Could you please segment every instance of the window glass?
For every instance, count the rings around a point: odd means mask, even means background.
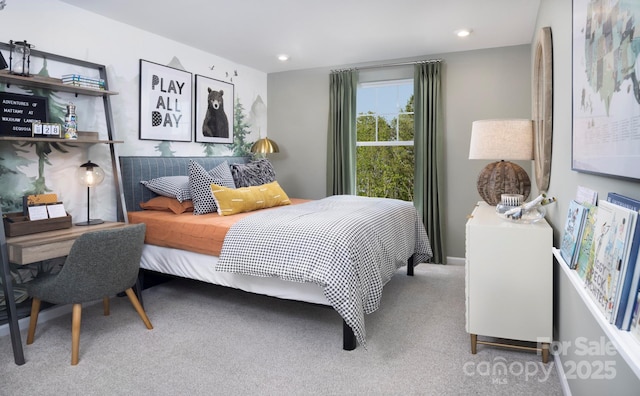
[[[359,85],[357,95],[357,120],[356,167],[357,195],[391,198],[413,201],[414,160],[413,139],[414,134],[413,127],[414,120],[413,111],[413,80],[394,80],[371,83],[363,83]]]

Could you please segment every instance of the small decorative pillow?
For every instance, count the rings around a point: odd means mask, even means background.
[[[226,186],[230,188],[236,188],[227,162],[225,161],[207,172],[201,165],[194,161],[190,161],[189,166],[189,183],[194,209],[194,214],[197,215],[216,212],[216,204],[210,192],[211,184],[216,184]]]
[[[292,204],[287,195],[282,189],[277,181],[259,186],[244,187],[233,189],[214,184],[211,185],[211,193],[216,201],[217,211],[221,216],[230,215],[243,212],[247,212],[260,209]]]
[[[191,195],[189,185],[189,176],[166,176],[152,179],[148,181],[140,181],[140,183],[150,190],[160,195],[168,197],[175,198],[180,202],[191,199]]]
[[[146,210],[171,211],[176,214],[180,214],[186,212],[193,211],[193,204],[191,200],[186,200],[180,203],[177,199],[163,196],[159,196],[151,199],[145,202],[141,202],[140,205],[141,208]]]
[[[231,164],[230,168],[236,187],[241,187],[256,186],[270,183],[276,180],[276,175],[272,165],[268,159],[264,158],[258,160],[252,161],[246,164]]]

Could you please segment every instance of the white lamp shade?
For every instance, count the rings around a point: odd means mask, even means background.
[[[508,160],[533,160],[533,134],[532,121],[524,119],[496,119],[494,120],[479,120],[472,123],[471,141],[469,155],[469,159]]]

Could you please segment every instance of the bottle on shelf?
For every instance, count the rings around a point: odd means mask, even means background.
[[[65,116],[64,125],[64,139],[78,139],[77,130],[77,116],[75,110],[76,108],[74,104],[70,102],[67,106],[67,111]]]

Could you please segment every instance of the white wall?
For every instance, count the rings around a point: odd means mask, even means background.
[[[572,94],[572,4],[571,0],[542,0],[537,23],[538,28],[550,26],[552,31],[553,47],[553,141],[551,174],[549,190],[549,194],[558,197],[558,203],[549,207],[547,218],[555,229],[554,238],[556,247],[560,238],[569,201],[574,198],[577,186],[582,185],[598,191],[600,198],[606,198],[608,192],[613,191],[633,197],[640,198],[640,184],[636,181],[625,180],[609,177],[582,173],[571,170]]]
[[[444,191],[447,253],[449,257],[464,257],[464,229],[466,217],[480,198],[476,189],[476,181],[479,173],[490,161],[468,160],[468,155],[471,126],[473,120],[491,118],[529,118],[531,109],[530,45],[474,51],[425,56],[419,59],[443,58],[443,88],[445,136],[445,187]],[[290,195],[308,198],[320,198],[326,195],[327,138],[329,97],[329,68],[268,74],[268,88],[269,100],[268,119],[270,136],[279,143],[282,153],[272,157],[281,184]],[[519,163],[531,174],[531,163]],[[335,69],[346,67],[336,64]],[[406,60],[391,60],[385,63]]]
[[[546,217],[554,229],[554,245],[559,246],[566,213],[570,200],[574,198],[577,186],[582,185],[597,190],[600,198],[605,198],[609,190],[640,199],[640,186],[637,182],[581,173],[571,170],[572,92],[572,0],[542,0],[537,20],[537,28],[551,26],[553,41],[553,69],[554,77],[553,90],[553,145],[551,175],[548,193],[559,198],[557,204],[551,205]],[[578,296],[573,287],[562,274],[556,271],[555,277],[554,317],[555,339],[572,345],[560,357],[566,370],[571,369],[572,365],[579,364],[595,373],[599,365],[607,361],[613,362],[616,377],[612,380],[592,379],[570,379],[569,384],[574,395],[601,395],[605,394],[628,395],[637,394],[640,387],[640,381],[620,356],[610,356],[604,353],[580,354],[581,349],[576,348],[576,342],[580,340],[596,343],[607,342],[603,331]]]
[[[268,109],[268,128],[271,136],[279,145],[280,153],[272,155],[270,159],[274,165],[279,182],[289,196],[311,199],[326,197],[327,142],[329,79],[328,70],[319,69],[268,74],[268,101],[270,105]],[[276,104],[271,108],[272,103]]]
[[[106,65],[110,90],[120,93],[111,97],[114,122],[114,137],[125,142],[116,146],[119,155],[160,155],[156,148],[159,141],[138,140],[139,86],[139,60],[142,59],[165,65],[177,61],[189,72],[234,84],[236,98],[240,100],[246,117],[252,124],[249,141],[257,140],[259,134],[266,136],[266,121],[251,113],[252,105],[259,101],[267,103],[267,77],[264,73],[188,46],[97,15],[55,0],[12,0],[0,14],[0,41],[25,40],[35,45],[37,50]],[[72,216],[79,221],[86,217],[86,190],[69,177],[88,155],[108,172],[107,178],[92,196],[92,216],[110,220],[116,220],[116,204],[107,145],[91,146],[88,153],[84,148],[72,149],[67,155],[53,151],[49,156],[51,164],[44,169],[47,185],[55,191],[64,202]],[[77,105],[80,130],[93,130],[101,132],[101,137],[106,138],[100,102],[91,102],[85,98],[76,98],[71,95],[61,94],[62,99],[73,101]],[[201,143],[173,142],[170,147],[176,156],[204,155]],[[47,66],[51,77],[78,71],[50,62]],[[37,175],[37,158],[32,152],[23,155],[34,162],[20,170],[30,176]],[[39,72],[43,64],[41,59],[33,59],[31,71]],[[216,145],[215,154],[228,154],[228,145]],[[0,152],[13,149],[5,143],[1,143]]]

